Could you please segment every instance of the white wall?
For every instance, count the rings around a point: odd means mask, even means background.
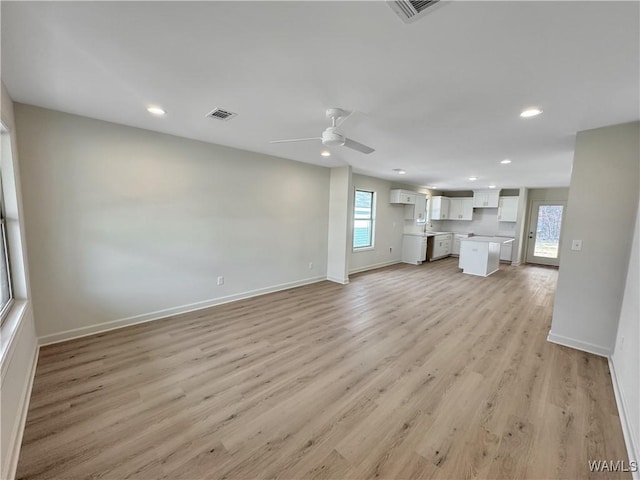
[[[15,300],[14,306],[0,329],[0,479],[13,478],[18,458],[24,423],[26,419],[29,396],[36,364],[38,347],[31,307],[29,302],[30,294],[26,255],[24,255],[24,231],[22,223],[22,208],[20,186],[20,172],[18,166],[18,153],[16,141],[13,105],[4,85],[2,83],[0,106],[2,124],[8,129],[9,133],[2,133],[2,154],[0,159],[7,220],[7,232]]]
[[[519,189],[519,195],[517,215],[517,220],[515,228],[515,237],[516,239],[512,247],[512,261],[514,266],[520,265],[524,260],[524,254],[526,242],[526,236],[527,228],[526,224],[527,220],[527,213],[529,193],[529,189],[524,187]]]
[[[638,204],[633,241],[626,281],[614,352],[612,358],[615,385],[623,422],[630,460],[640,461],[640,348],[640,302],[639,298],[640,290],[640,204]]]
[[[626,279],[639,195],[640,159],[640,121],[580,132],[577,136],[568,202],[560,248],[561,261],[551,330],[549,340],[601,355],[610,355],[613,349]],[[582,239],[582,251],[571,251],[572,239]]]
[[[263,292],[326,278],[329,205],[329,169],[29,106],[16,104],[16,115],[31,279],[36,330],[45,343]],[[216,286],[218,275],[225,278],[223,286]]]
[[[348,278],[350,254],[350,239],[352,235],[354,200],[352,189],[352,171],[350,166],[346,167],[336,167],[331,169],[330,178],[330,189],[328,235],[327,279],[342,284],[348,283]]]
[[[350,273],[352,273],[401,262],[402,237],[405,223],[404,216],[404,205],[389,204],[389,191],[394,188],[403,188],[413,191],[417,191],[416,187],[398,187],[392,182],[368,176],[353,174],[353,193],[357,189],[376,192],[375,240],[373,249],[353,251],[352,242],[350,242]],[[353,194],[351,198],[353,203]]]

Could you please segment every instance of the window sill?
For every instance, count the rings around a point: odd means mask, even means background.
[[[361,252],[366,251],[370,251],[375,249],[376,248],[372,246],[370,247],[366,247],[354,248],[352,249],[353,253]]]
[[[14,341],[24,323],[23,321],[28,305],[28,301],[16,299],[4,322],[0,328],[0,365],[3,377],[6,366],[5,365],[11,357]]]

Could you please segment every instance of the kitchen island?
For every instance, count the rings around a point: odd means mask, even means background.
[[[514,241],[512,238],[498,237],[472,236],[468,238],[462,238],[461,241],[459,261],[459,268],[463,268],[463,273],[487,277],[499,269],[500,255],[501,244],[510,243]]]

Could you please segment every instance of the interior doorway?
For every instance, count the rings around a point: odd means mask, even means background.
[[[526,257],[526,262],[545,265],[555,266],[559,266],[559,251],[563,217],[566,209],[566,201],[534,201],[531,202],[529,218],[529,226]]]

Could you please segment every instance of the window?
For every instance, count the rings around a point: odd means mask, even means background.
[[[355,194],[354,209],[354,224],[353,249],[369,248],[373,247],[374,233],[374,228],[375,192],[356,190]]]
[[[5,319],[13,302],[13,292],[10,272],[8,248],[6,228],[6,218],[4,197],[2,187],[2,177],[0,174],[0,316],[2,323]],[[6,153],[5,148],[9,139],[3,128],[2,134],[3,154]]]

